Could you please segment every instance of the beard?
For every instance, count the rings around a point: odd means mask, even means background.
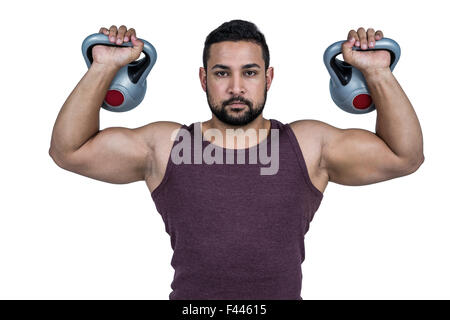
[[[210,109],[215,116],[221,121],[229,125],[236,126],[242,126],[246,125],[251,122],[259,116],[262,112],[264,108],[267,96],[267,82],[264,91],[264,97],[262,103],[255,106],[252,102],[245,99],[239,96],[232,97],[228,100],[224,101],[221,105],[214,104],[209,93],[207,83],[206,86],[206,91],[207,99]],[[233,106],[229,105],[234,102],[240,102],[248,106],[239,111],[232,111]]]

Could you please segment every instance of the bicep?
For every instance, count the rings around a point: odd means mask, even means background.
[[[143,180],[150,165],[150,159],[149,155],[150,149],[143,133],[143,128],[132,129],[119,127],[110,127],[99,132],[64,160],[65,169],[91,178],[107,182],[120,184]]]
[[[345,185],[365,185],[387,180],[402,176],[410,173],[405,161],[396,155],[383,140],[373,133],[369,131],[361,129],[340,129],[323,123],[323,137],[322,158],[321,163],[328,173],[329,181]]]

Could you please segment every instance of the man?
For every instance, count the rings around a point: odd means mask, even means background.
[[[344,60],[359,69],[364,75],[377,110],[376,134],[361,129],[339,129],[317,120],[300,120],[287,124],[263,118],[262,113],[274,74],[273,67],[269,67],[269,52],[264,36],[252,22],[233,20],[223,24],[209,34],[205,41],[203,64],[199,73],[201,84],[212,112],[212,118],[204,123],[197,122],[188,126],[173,122],[159,121],[134,129],[113,127],[99,131],[99,110],[110,83],[119,69],[138,58],[144,45],[137,39],[135,30],[122,27],[101,28],[99,32],[109,35],[111,43],[120,44],[131,40],[133,47],[121,48],[97,45],[93,50],[93,64],[63,105],[55,123],[51,142],[50,155],[60,167],[88,177],[112,183],[127,183],[144,180],[169,233],[174,254],[171,263],[175,270],[170,299],[301,299],[301,264],[304,259],[304,236],[314,215],[320,204],[328,181],[348,185],[365,185],[407,175],[417,170],[424,160],[421,127],[412,106],[389,69],[390,57],[388,51],[365,51],[383,37],[383,32],[370,29],[351,30],[342,48]],[[267,169],[268,155],[260,150],[270,151],[270,160],[276,162],[271,171],[263,173],[262,169]],[[233,163],[238,155],[244,155],[241,162]],[[360,46],[364,51],[352,51],[352,46]],[[258,158],[254,161],[255,150],[259,150]]]

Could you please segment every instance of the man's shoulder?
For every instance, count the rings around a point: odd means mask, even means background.
[[[290,127],[294,130],[304,130],[306,129],[319,130],[325,126],[329,125],[328,124],[322,121],[313,119],[303,119],[301,120],[297,120],[289,123]]]
[[[138,128],[134,129],[142,139],[144,139],[151,148],[157,148],[162,145],[166,146],[171,144],[175,138],[182,126],[182,124],[176,122],[170,121],[156,121],[145,125]]]
[[[322,149],[324,141],[324,135],[329,125],[326,123],[318,120],[308,119],[304,119],[291,122],[289,125],[294,133],[298,143],[303,153],[305,153],[312,157],[314,160],[320,160],[322,153]]]
[[[152,131],[159,131],[163,130],[164,131],[171,130],[175,130],[181,128],[182,124],[178,123],[179,122],[167,121],[158,121],[150,123],[140,128],[144,128],[147,130]]]
[[[298,120],[288,123],[292,130],[295,134],[298,139],[306,139],[311,140],[317,142],[322,142],[323,134],[327,129],[330,125],[324,122],[319,120],[309,119],[301,119],[303,120]]]

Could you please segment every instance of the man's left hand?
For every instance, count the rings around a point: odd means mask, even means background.
[[[381,30],[375,32],[374,29],[370,28],[366,32],[364,28],[360,27],[357,31],[351,30],[348,34],[347,40],[342,45],[342,52],[344,61],[355,67],[363,73],[374,71],[378,69],[389,69],[391,60],[390,53],[385,50],[374,50],[364,51],[375,47],[375,42],[383,38],[383,34]],[[353,46],[360,47],[362,51],[351,50]]]

